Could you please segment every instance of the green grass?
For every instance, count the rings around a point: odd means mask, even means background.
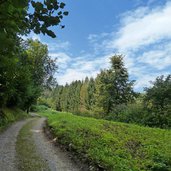
[[[24,171],[48,171],[49,169],[47,165],[43,159],[41,158],[40,157],[37,153],[35,145],[33,141],[32,134],[31,130],[33,123],[35,120],[32,120],[29,122],[21,129],[17,138],[16,147],[17,156],[18,162],[17,160],[18,165],[18,169]]]
[[[67,113],[54,113],[49,110],[42,112],[44,116],[48,116],[48,123],[59,142],[70,147],[70,148],[78,153],[78,155],[83,156],[96,165],[100,166],[106,170],[111,171],[171,171],[171,131],[169,130],[160,129],[143,127],[131,124],[126,124],[122,123],[103,120],[78,116]]]
[[[60,112],[57,112],[57,111],[47,107],[48,106],[42,105],[36,105],[38,106],[34,106],[34,108],[32,112],[35,112],[41,115],[41,116],[48,117],[50,113],[51,114],[56,114]]]
[[[13,122],[14,122],[18,120],[20,120],[24,118],[28,117],[27,113],[17,108],[3,108],[1,113],[0,114],[0,131],[3,131],[7,126]]]

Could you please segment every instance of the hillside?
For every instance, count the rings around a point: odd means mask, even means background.
[[[56,137],[58,142],[68,147],[69,150],[74,151],[80,156],[86,159],[92,164],[97,166],[103,170],[107,170],[126,171],[130,170],[133,171],[143,170],[154,171],[167,171],[171,170],[171,143],[171,131],[162,129],[154,128],[143,127],[135,125],[96,119],[78,116],[69,113],[55,112],[51,112],[50,111],[42,113],[48,117],[48,124]]]

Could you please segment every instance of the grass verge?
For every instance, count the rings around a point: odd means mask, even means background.
[[[76,151],[78,155],[83,157],[95,165],[99,166],[102,170],[115,171],[171,171],[171,131],[162,129],[152,128],[143,127],[131,124],[126,124],[122,123],[83,117],[78,116],[67,113],[57,113],[57,112],[53,114],[48,110],[42,114],[48,117],[48,124],[56,137],[58,142],[69,147],[69,149]]]
[[[2,108],[4,109],[0,110],[0,132],[2,131],[10,124],[18,120],[24,119],[24,118],[28,117],[28,114],[25,112],[17,108]]]
[[[36,120],[31,120],[21,129],[17,138],[16,147],[17,156],[18,162],[17,160],[18,165],[18,169],[24,171],[48,171],[49,169],[47,165],[44,161],[37,153],[35,145],[33,141],[31,129],[35,121]]]

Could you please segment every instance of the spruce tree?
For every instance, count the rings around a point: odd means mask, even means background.
[[[88,96],[88,103],[87,101],[88,105],[87,106],[88,110],[93,110],[93,107],[95,103],[95,99],[94,95],[95,91],[95,82],[93,78],[90,78],[87,90]]]
[[[80,111],[83,112],[87,112],[88,106],[88,90],[87,92],[89,81],[88,77],[86,77],[85,81],[83,81],[80,92]]]
[[[112,57],[111,58],[111,68],[107,70],[102,70],[100,74],[99,73],[95,81],[95,90],[96,88],[95,97],[95,112],[105,115],[111,113],[117,105],[124,104],[126,104],[132,100],[133,100],[135,94],[133,90],[133,81],[130,82],[129,79],[127,70],[124,66],[123,60],[123,56],[121,55],[116,55]]]

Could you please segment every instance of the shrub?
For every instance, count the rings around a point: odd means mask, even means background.
[[[143,124],[144,122],[144,116],[146,112],[143,107],[142,104],[138,104],[134,103],[135,104],[130,104],[126,105],[122,104],[123,105],[117,105],[116,108],[113,109],[112,113],[111,113],[107,116],[104,118],[108,120],[113,120],[122,122],[131,123],[136,123]]]

